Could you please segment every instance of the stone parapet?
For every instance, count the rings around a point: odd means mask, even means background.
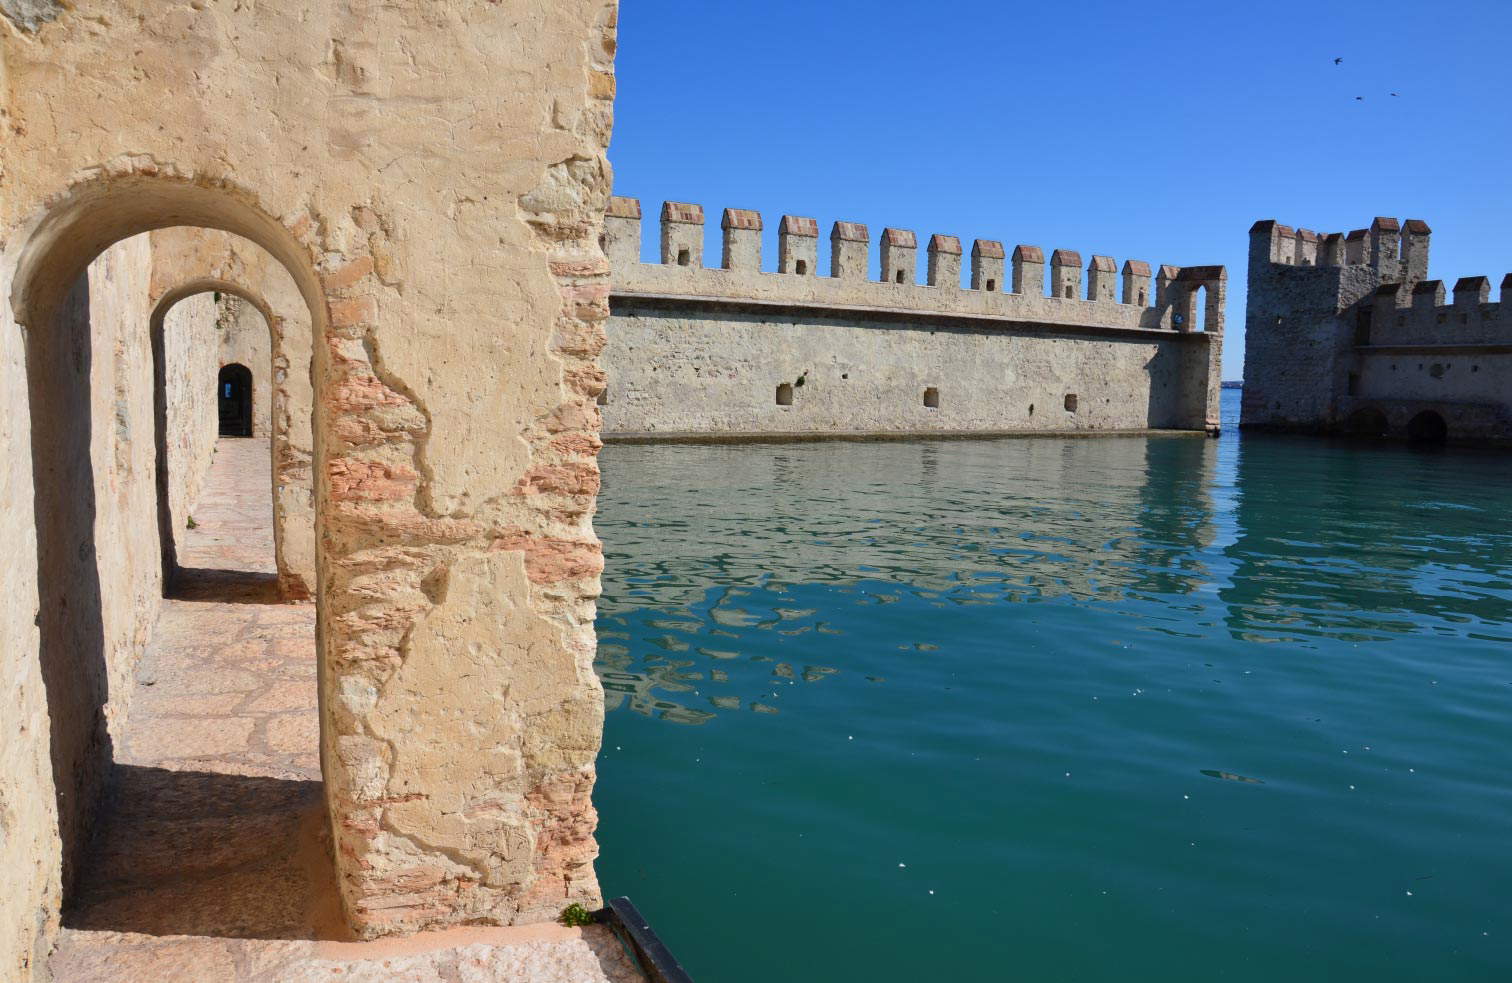
[[[1161,267],[1168,274],[1161,291],[1150,291],[1150,264],[1135,259],[1124,264],[1120,291],[1116,260],[1103,254],[1092,257],[1084,285],[1081,252],[1056,249],[1048,265],[1039,246],[1019,245],[1012,250],[1010,291],[1005,251],[1001,241],[977,239],[972,246],[969,286],[960,285],[962,245],[957,237],[937,233],[929,239],[927,281],[919,283],[916,233],[891,227],[881,232],[875,251],[866,225],[838,220],[831,228],[831,275],[818,275],[819,223],[813,218],[785,215],[779,227],[777,269],[761,270],[759,241],[762,225],[760,213],[727,208],[723,223],[726,261],[722,270],[701,267],[703,209],[697,205],[669,202],[662,208],[662,259],[658,264],[639,261],[641,206],[636,198],[612,198],[606,221],[606,248],[614,268],[615,296],[650,295],[785,303],[808,307],[827,305],[1001,318],[1009,321],[1146,330],[1187,330],[1172,319],[1191,294],[1224,278],[1221,267]],[[1207,332],[1222,332],[1223,310],[1210,293],[1205,305]],[[1050,293],[1046,291],[1046,265],[1053,274]],[[1185,269],[1204,271],[1201,275],[1181,276]],[[874,280],[866,274],[869,267],[880,272]]]

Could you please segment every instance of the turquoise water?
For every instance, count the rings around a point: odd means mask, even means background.
[[[1512,458],[1238,436],[1232,420],[1220,441],[1174,437],[740,446],[610,446],[597,526],[609,557],[600,612],[600,670],[610,702],[597,788],[604,891],[631,896],[700,983],[863,980],[1376,981],[1512,980]]]

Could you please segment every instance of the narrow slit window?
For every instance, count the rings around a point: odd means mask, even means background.
[[[992,278],[988,278],[985,283],[985,291],[992,292],[996,290],[996,281]]]
[[[923,404],[926,408],[935,409],[939,408],[940,404],[940,397],[938,388],[934,387],[929,387],[924,390],[923,399]]]
[[[1145,290],[1141,289],[1138,293],[1138,304],[1141,306],[1147,306],[1147,295]]]
[[[895,272],[895,277],[894,279],[896,284],[904,284],[904,271],[900,269]]]
[[[1073,288],[1070,284],[1064,287],[1064,297],[1068,299],[1072,299],[1074,295],[1073,292]]]
[[[1064,396],[1064,407],[1067,412],[1076,412],[1078,405],[1078,395],[1069,393]]]
[[[795,264],[795,272],[799,275],[806,275],[808,271],[808,265],[806,260],[798,259]]]
[[[691,256],[689,249],[679,249],[677,256],[677,265],[686,267],[690,265]]]
[[[1031,403],[1028,407],[1028,414],[1031,418],[1034,414],[1035,410],[1035,404]]]
[[[777,406],[793,406],[794,388],[791,383],[782,383],[777,386],[775,400]]]

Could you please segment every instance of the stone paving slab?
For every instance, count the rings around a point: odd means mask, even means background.
[[[305,981],[621,983],[643,979],[612,933],[601,927],[470,928],[367,943],[349,941],[341,925],[320,784],[314,604],[278,604],[271,524],[270,456],[267,439],[221,439],[207,484],[178,552],[186,574],[162,606],[154,637],[139,666],[127,726],[116,750],[112,790],[50,965],[56,983],[279,983]]]

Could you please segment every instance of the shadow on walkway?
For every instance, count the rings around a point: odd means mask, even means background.
[[[347,939],[331,890],[337,879],[330,858],[321,783],[116,764],[97,836],[87,852],[79,888],[63,920],[66,928],[138,933],[156,936],[179,935],[252,939]]]
[[[165,596],[175,600],[222,603],[257,604],[280,604],[277,574],[246,570],[184,567],[178,570],[171,583],[165,590]]]

